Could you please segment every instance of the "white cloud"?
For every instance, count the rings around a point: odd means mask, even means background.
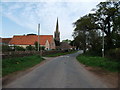
[[[16,0],[18,1],[14,0],[0,0],[3,2],[94,2],[107,1],[105,0]],[[113,0],[116,1],[118,0]]]
[[[31,2],[25,3],[20,2],[18,3],[3,3],[2,8],[3,6],[3,15],[15,22],[19,25],[26,28],[30,29],[34,31],[37,31],[37,24],[40,23],[41,25],[41,30],[42,34],[53,34],[55,30],[57,16],[59,19],[59,25],[61,34],[61,38],[64,39],[68,39],[66,38],[72,39],[71,34],[72,36],[73,27],[72,23],[78,19],[79,17],[89,13],[91,9],[95,7],[98,2],[73,2],[75,3],[71,2],[39,2],[35,3]]]

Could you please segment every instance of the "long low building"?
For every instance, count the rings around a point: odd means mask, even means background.
[[[35,42],[38,42],[38,35],[17,35],[13,36],[14,37],[10,40],[9,45],[11,45],[20,46],[25,48],[30,45],[33,46],[35,46]],[[40,45],[45,47],[46,51],[47,50],[55,49],[55,44],[54,40],[53,35],[39,35],[39,43]]]

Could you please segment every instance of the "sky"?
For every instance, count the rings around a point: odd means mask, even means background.
[[[91,10],[94,8],[96,8],[96,5],[100,3],[100,1],[105,1],[103,0],[64,0],[65,1],[61,0],[24,0],[2,0],[2,1],[0,4],[0,13],[2,13],[0,17],[1,17],[0,20],[2,20],[2,25],[0,21],[0,25],[0,31],[3,31],[1,32],[0,33],[0,37],[9,38],[14,36],[12,35],[24,35],[32,33],[37,34],[38,23],[40,23],[40,35],[54,35],[54,33],[56,26],[57,16],[58,18],[59,28],[61,41],[67,39],[73,40],[71,39],[73,39],[72,35],[74,30],[73,23],[78,19],[83,16],[92,12]]]

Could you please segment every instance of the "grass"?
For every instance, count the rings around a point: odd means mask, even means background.
[[[78,61],[88,66],[97,67],[101,67],[103,69],[108,70],[106,71],[117,72],[118,70],[118,64],[120,64],[120,63],[113,61],[109,60],[108,58],[104,58],[97,56],[91,56],[83,55],[79,55],[76,57]]]
[[[76,52],[78,51],[70,51],[70,52],[58,53],[53,54],[49,55],[45,55],[45,57],[54,57],[64,55],[71,54]]]
[[[33,66],[39,63],[45,59],[42,58],[38,55],[34,55],[32,56],[28,56],[15,58],[3,59],[2,62],[2,76],[4,76],[17,71],[24,70]]]

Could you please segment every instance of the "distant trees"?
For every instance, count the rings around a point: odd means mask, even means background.
[[[71,40],[67,39],[66,40],[62,40],[62,42],[67,42],[69,45],[71,42]]]
[[[73,35],[75,39],[75,43],[80,42],[78,43],[81,47],[82,45],[82,47],[84,51],[85,54],[88,42],[91,43],[88,41],[91,37],[92,38],[90,34],[93,33],[95,33],[95,31],[98,26],[95,22],[95,21],[91,14],[88,15],[86,15],[77,20],[74,24],[75,28],[76,27],[74,31],[74,34]]]
[[[85,54],[87,48],[88,48],[92,51],[96,52],[100,52],[102,44],[102,34],[100,33],[104,32],[105,38],[105,46],[106,48],[104,49],[108,50],[112,48],[120,48],[120,1],[116,2],[111,1],[109,2],[103,2],[99,3],[95,9],[93,9],[94,13],[86,15],[82,17],[75,22],[73,24],[75,28],[74,31],[74,35],[73,33],[74,41],[73,39],[74,44],[78,47],[83,48]]]

